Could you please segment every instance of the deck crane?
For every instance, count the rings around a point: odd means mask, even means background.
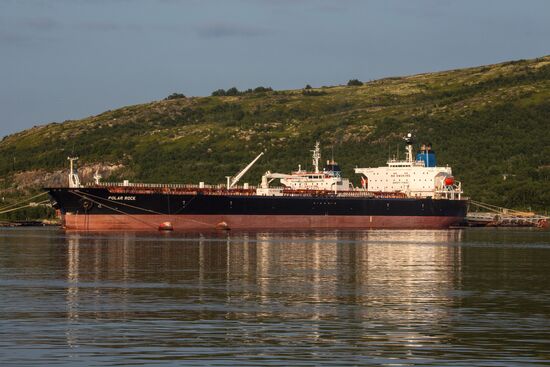
[[[261,152],[258,156],[234,177],[228,176],[226,176],[227,180],[227,188],[230,189],[234,187],[238,182],[246,173],[256,162],[264,153],[265,152]]]

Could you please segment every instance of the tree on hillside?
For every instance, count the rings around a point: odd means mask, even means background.
[[[179,99],[186,98],[186,96],[184,94],[180,93],[172,93],[163,100],[168,100]]]
[[[226,91],[226,95],[229,96],[236,96],[240,94],[239,90],[235,87],[233,87],[231,88]]]
[[[363,84],[362,82],[357,79],[352,79],[348,81],[347,86],[362,86]]]
[[[269,92],[274,90],[270,87],[267,87],[259,86],[257,87],[252,91],[256,93],[263,92]]]
[[[225,90],[223,89],[220,89],[213,91],[211,95],[214,96],[225,96],[227,95]]]

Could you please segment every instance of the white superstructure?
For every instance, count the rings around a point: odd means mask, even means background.
[[[282,189],[299,190],[333,191],[333,192],[353,190],[348,178],[342,178],[340,169],[337,163],[333,161],[327,161],[326,167],[322,171],[318,168],[321,155],[319,142],[316,142],[315,148],[312,152],[312,156],[313,172],[303,171],[300,165],[297,171],[295,171],[290,174],[272,173],[269,171],[262,176],[262,181],[257,191],[258,195],[282,195]],[[275,188],[269,187],[269,183],[278,178],[283,187]]]
[[[438,167],[435,163],[435,154],[431,149],[430,145],[423,145],[419,153],[414,158],[412,137],[410,133],[404,138],[407,148],[405,160],[390,159],[385,167],[367,168],[355,168],[355,173],[360,174],[362,178],[360,188],[354,188],[347,178],[342,178],[339,166],[333,161],[327,161],[326,167],[321,171],[319,167],[320,153],[319,142],[316,143],[312,156],[313,171],[303,171],[300,166],[297,171],[287,174],[266,172],[262,177],[261,183],[257,190],[257,195],[283,195],[283,191],[287,190],[330,191],[343,196],[372,193],[372,196],[383,195],[383,196],[392,195],[403,197],[461,199],[462,191],[460,182],[454,180],[450,166]],[[276,179],[280,180],[282,187],[270,187],[269,185]]]
[[[435,155],[429,146],[423,146],[421,151],[415,159],[413,155],[412,138],[410,132],[405,139],[407,145],[406,160],[389,159],[386,167],[366,168],[355,168],[355,173],[362,175],[363,188],[371,192],[380,192],[384,193],[397,192],[405,193],[408,197],[426,197],[456,199],[460,199],[462,191],[460,182],[455,181],[452,175],[452,170],[450,166],[440,167],[435,166]]]

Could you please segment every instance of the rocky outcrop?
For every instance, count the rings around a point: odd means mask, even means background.
[[[11,182],[6,184],[4,188],[0,188],[0,192],[5,195],[17,193],[21,196],[21,193],[29,193],[37,191],[44,187],[59,186],[64,186],[68,185],[68,169],[63,170],[57,170],[52,172],[44,170],[34,170],[19,172],[13,175]],[[96,172],[102,176],[102,179],[107,179],[115,173],[125,167],[121,164],[102,164],[97,163],[85,165],[78,169],[80,178],[83,183],[93,182],[93,177]]]

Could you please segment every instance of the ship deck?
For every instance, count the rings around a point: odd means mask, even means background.
[[[182,184],[160,184],[138,183],[125,184],[123,183],[106,183],[92,184],[86,185],[85,188],[107,189],[109,192],[119,194],[162,194],[185,195],[198,195],[196,194],[209,195],[238,196],[258,196],[256,186],[250,186],[246,187],[240,186],[234,188],[228,189],[223,185],[204,185]],[[270,189],[280,190],[279,196],[287,197],[298,196],[302,197],[306,196],[313,197],[348,197],[352,198],[356,197],[377,198],[407,198],[406,194],[399,192],[375,192],[362,189],[357,189],[342,191],[316,190],[295,190],[282,187],[273,187]]]

